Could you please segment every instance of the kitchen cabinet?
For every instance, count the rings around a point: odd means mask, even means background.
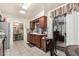
[[[42,16],[34,20],[30,21],[30,30],[33,31],[33,30],[37,28],[41,28],[42,30],[42,32],[46,30],[47,26],[47,17],[46,16]],[[36,25],[36,28],[35,27]]]
[[[37,47],[41,49],[42,45],[41,47],[41,41],[43,36],[47,36],[45,35],[41,35],[29,34],[30,37],[29,38],[28,42],[32,43],[33,44]]]
[[[47,17],[46,16],[42,16],[34,20],[30,21],[30,30],[32,31],[29,33],[29,35],[28,35],[28,42],[29,42],[35,45],[35,46],[41,49],[43,46],[41,46],[41,41],[43,36],[46,36],[46,34],[44,33],[46,31],[46,28],[47,28]],[[35,30],[37,34],[32,33],[34,32],[33,30]],[[38,32],[40,32],[39,34]],[[42,33],[40,34],[40,33]],[[41,30],[40,30],[41,29]],[[42,44],[43,45],[43,44]]]
[[[32,31],[35,27],[35,22],[34,21],[30,21],[30,28]]]
[[[41,36],[37,35],[35,35],[35,43],[38,48],[41,48]]]
[[[30,36],[29,40],[30,38],[29,42],[30,42],[39,48],[42,46],[40,46],[41,42],[40,44],[41,40],[41,37],[37,35],[30,34]]]
[[[47,28],[47,17],[45,16],[43,16],[39,18],[39,27],[42,28]]]
[[[27,33],[27,41],[30,42],[30,35],[31,34]]]
[[[36,35],[31,35],[31,41],[34,45],[35,43],[35,39],[36,41],[35,36]]]
[[[35,44],[35,40],[33,39],[35,39],[34,36],[35,35],[30,35],[29,42],[32,42],[30,43]]]

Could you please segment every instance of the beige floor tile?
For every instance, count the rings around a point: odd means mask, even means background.
[[[45,52],[36,47],[33,47],[31,48],[21,40],[22,41],[15,41],[14,44],[11,49],[6,50],[6,51],[5,55],[8,56],[50,56],[50,52],[45,53]],[[58,54],[62,56],[63,54],[64,56],[64,53],[60,51],[58,51]]]

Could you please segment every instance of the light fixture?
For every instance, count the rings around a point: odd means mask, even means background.
[[[25,14],[26,12],[22,10],[20,10],[21,15],[22,14]]]
[[[32,3],[24,3],[22,6],[23,9],[27,10],[28,8],[31,4]]]
[[[16,23],[13,24],[16,26],[18,26],[20,24],[16,22]]]

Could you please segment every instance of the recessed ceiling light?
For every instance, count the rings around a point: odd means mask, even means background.
[[[17,26],[20,24],[16,23],[13,25]]]
[[[30,3],[24,3],[22,6],[22,8],[26,10],[27,8],[28,10],[28,7],[32,4]]]
[[[22,10],[20,10],[21,15],[22,14],[25,14],[26,12]]]

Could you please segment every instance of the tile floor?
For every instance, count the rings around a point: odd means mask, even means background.
[[[46,53],[36,47],[32,47],[32,48],[28,46],[28,45],[23,42],[25,41],[20,40],[22,41],[15,41],[11,49],[6,50],[5,55],[6,56],[50,56],[50,52],[48,52]],[[57,50],[57,55],[61,56],[65,56],[64,52]]]
[[[57,41],[57,46],[64,47],[65,47],[65,43],[60,41]]]

